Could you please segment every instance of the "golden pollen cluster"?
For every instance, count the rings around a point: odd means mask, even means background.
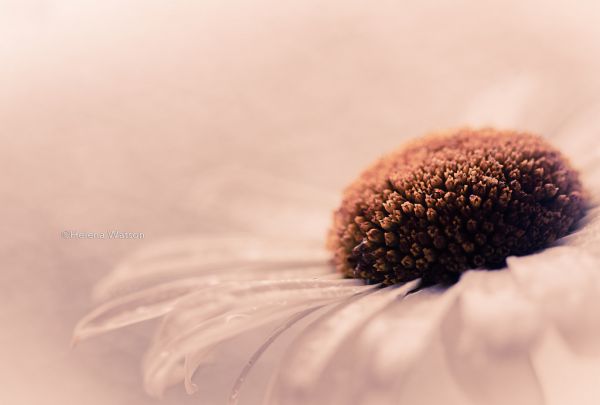
[[[398,150],[378,160],[345,190],[342,204],[336,212],[328,243],[334,254],[334,264],[345,276],[390,284],[422,278],[425,283],[454,283],[463,271],[473,268],[495,269],[504,266],[507,256],[529,254],[546,246],[570,231],[584,213],[583,191],[577,173],[560,153],[539,136],[513,131],[459,129],[451,132],[431,135],[405,145]]]

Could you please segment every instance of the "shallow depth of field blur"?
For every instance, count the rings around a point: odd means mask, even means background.
[[[324,231],[320,225],[279,221],[278,212],[264,205],[281,200],[281,211],[290,210],[285,201],[296,201],[326,219],[340,190],[376,157],[410,137],[432,130],[469,124],[494,124],[552,135],[600,100],[600,4],[593,1],[418,1],[215,1],[0,0],[0,251],[3,259],[0,274],[0,404],[159,404],[144,394],[138,367],[149,329],[142,326],[91,341],[72,350],[69,345],[73,325],[90,307],[90,286],[130,252],[145,244],[178,235],[219,232],[225,229],[281,235]],[[144,232],[144,240],[76,240],[60,237],[63,230]],[[160,404],[200,403],[177,386]],[[256,215],[219,214],[221,207],[246,207]],[[253,186],[251,176],[272,177],[272,191],[263,181]],[[319,190],[334,197],[317,201],[309,190]],[[292,195],[281,196],[280,185],[289,183]]]

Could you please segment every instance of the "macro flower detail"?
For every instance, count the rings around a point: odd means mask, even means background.
[[[432,135],[408,144],[377,161],[346,189],[341,207],[336,211],[329,241],[338,270],[348,277],[361,278],[373,283],[395,284],[419,278],[426,284],[453,283],[466,269],[481,268],[495,269],[505,266],[507,256],[520,256],[537,251],[568,233],[582,216],[584,209],[584,194],[577,174],[560,152],[538,136],[512,131],[462,129]]]
[[[532,134],[509,131],[463,129],[421,138],[378,161],[346,189],[331,228],[329,213],[336,196],[247,168],[231,169],[214,190],[199,190],[207,212],[252,225],[253,234],[227,232],[180,238],[151,245],[129,256],[96,285],[92,295],[96,306],[75,327],[73,343],[146,321],[160,319],[142,363],[143,386],[149,395],[160,398],[174,384],[182,384],[188,393],[200,396],[203,403],[284,405],[305,404],[362,405],[408,403],[459,405],[531,405],[596,404],[600,363],[600,320],[596,310],[600,287],[600,148],[588,142],[594,134],[580,135],[575,143],[563,135],[550,139],[574,160],[580,175],[550,143]],[[260,197],[231,204],[230,191],[252,186]],[[290,216],[267,216],[272,209],[289,212]],[[265,194],[277,201],[271,206],[265,204]],[[272,234],[274,228],[286,230],[284,236]],[[328,235],[328,251],[322,236]]]

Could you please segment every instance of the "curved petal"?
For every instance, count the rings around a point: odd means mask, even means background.
[[[181,365],[186,355],[207,350],[227,339],[279,319],[283,319],[305,309],[331,302],[341,298],[350,296],[370,287],[365,286],[354,280],[279,280],[281,281],[258,282],[203,292],[187,297],[180,302],[177,307],[164,321],[145,360],[144,369],[145,384],[148,394],[160,396],[164,389],[171,373]]]
[[[582,220],[579,229],[557,241],[557,245],[576,247],[580,249],[589,255],[592,255],[600,259],[600,206],[589,209],[586,215]]]
[[[307,366],[319,373],[315,380],[301,370],[294,370],[292,365],[300,366],[301,353],[293,364],[282,364],[286,374],[275,381],[268,403],[303,403],[312,402],[334,404],[378,404],[385,398],[397,398],[402,389],[407,377],[428,349],[437,332],[441,318],[454,298],[454,293],[442,294],[436,289],[423,290],[405,297],[406,293],[413,287],[409,284],[396,290],[387,289],[360,299],[353,300],[348,307],[339,307],[346,315],[339,322],[346,331],[343,336],[326,337],[327,326],[336,325],[335,312],[331,313],[332,318],[324,318],[323,329],[317,324],[312,332],[307,332],[308,343],[314,344],[310,361]],[[320,354],[318,340],[309,338],[321,335],[325,340],[323,351],[328,361],[324,364],[316,357]],[[303,351],[303,345],[290,348],[297,353]],[[352,307],[356,310],[356,315],[351,314]]]
[[[268,238],[259,238],[246,235],[211,235],[200,237],[190,237],[170,240],[149,246],[137,252],[121,263],[106,277],[95,286],[93,296],[95,301],[100,302],[138,290],[180,278],[186,278],[196,276],[235,274],[240,272],[261,271],[266,268],[276,269],[280,268],[307,267],[327,263],[329,257],[320,244],[315,242]]]
[[[369,322],[357,337],[356,342],[345,348],[356,354],[356,364],[350,377],[352,381],[361,381],[353,389],[351,395],[361,399],[358,403],[365,405],[384,398],[399,397],[405,389],[411,375],[421,364],[422,359],[432,346],[439,332],[440,324],[449,307],[456,298],[457,288],[446,290],[431,288],[407,296],[404,300],[395,301]],[[369,378],[364,378],[365,373]]]
[[[600,295],[600,257],[588,254],[584,249],[568,246],[562,246],[544,251],[535,255],[509,258],[508,265],[522,289],[538,305],[545,316],[553,323],[568,345],[574,352],[584,355],[600,355],[600,318],[597,313],[598,306],[597,302]]]
[[[369,291],[354,298],[347,300],[335,307],[306,328],[299,338],[293,342],[276,375],[277,379],[273,386],[274,391],[271,395],[271,402],[280,403],[285,399],[286,404],[307,403],[314,395],[318,385],[328,378],[324,375],[324,371],[341,345],[348,337],[385,307],[395,300],[400,299],[416,287],[419,281],[414,281],[399,287],[389,287],[382,289]]]
[[[530,351],[543,331],[543,324],[535,305],[523,296],[507,271],[489,272],[472,272],[465,273],[460,282],[461,292],[442,323],[441,334],[446,360],[452,375],[459,386],[473,404],[519,404],[528,405],[543,404],[543,392],[530,358]]]
[[[85,339],[116,329],[164,315],[173,309],[178,299],[196,290],[202,285],[206,286],[211,285],[207,280],[194,278],[174,281],[116,298],[101,305],[80,320],[73,331],[73,344]]]
[[[332,278],[337,277],[328,265],[295,267],[287,268],[282,263],[279,267],[252,268],[224,271],[219,274],[208,274],[201,277],[186,278],[164,283],[127,294],[119,296],[103,303],[79,321],[74,331],[74,343],[109,331],[162,316],[171,311],[179,299],[195,291],[210,288],[219,288],[220,285],[228,283],[246,281],[304,278],[309,276],[325,278],[331,275]]]
[[[231,391],[229,401],[229,405],[237,405],[239,401],[240,391],[248,375],[256,363],[273,342],[283,333],[300,321],[321,308],[321,305],[303,310],[291,316],[287,321],[280,325],[274,330],[257,350],[252,355],[235,382]]]

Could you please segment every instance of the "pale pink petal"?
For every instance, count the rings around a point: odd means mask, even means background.
[[[173,369],[180,367],[186,355],[209,349],[227,339],[279,319],[284,319],[299,311],[347,297],[368,288],[353,280],[283,280],[251,284],[237,288],[212,290],[182,300],[181,305],[167,317],[155,340],[152,348],[147,355],[144,366],[145,385],[149,394],[160,396]]]
[[[537,307],[521,293],[507,271],[496,272],[471,272],[464,274],[459,284],[461,291],[444,320],[441,330],[441,335],[447,363],[453,377],[466,396],[475,404],[520,404],[527,405],[544,404],[542,389],[530,359],[530,352],[540,337],[544,329]]]
[[[85,339],[116,329],[162,316],[171,311],[179,299],[195,291],[209,288],[218,289],[229,283],[258,280],[272,280],[302,278],[309,276],[324,278],[337,278],[328,265],[310,265],[299,266],[294,263],[290,269],[282,263],[276,266],[256,267],[248,268],[238,267],[223,270],[219,273],[209,274],[199,277],[177,279],[131,293],[118,296],[103,303],[79,321],[74,332],[74,341]]]
[[[326,263],[329,257],[320,243],[303,240],[266,238],[260,238],[249,235],[212,235],[210,236],[179,238],[155,244],[137,252],[121,263],[106,277],[97,284],[94,290],[94,299],[101,302],[137,290],[181,278],[209,275],[220,276],[229,274],[233,275],[246,271],[257,270],[259,275],[265,268],[276,268],[308,267]]]
[[[276,374],[277,378],[274,387],[275,392],[271,393],[271,402],[276,403],[285,400],[287,404],[306,403],[320,386],[327,384],[328,378],[324,371],[340,348],[344,341],[359,328],[373,318],[385,307],[395,301],[400,299],[417,286],[418,280],[406,284],[401,287],[390,287],[382,289],[369,291],[346,301],[335,307],[309,326],[292,345],[287,356],[283,360],[280,370]]]
[[[579,247],[563,246],[545,250],[535,255],[509,259],[508,264],[511,271],[522,289],[539,307],[543,315],[559,332],[571,349],[577,353],[584,355],[600,355],[600,318],[597,312],[597,304],[600,293],[600,257],[591,255]]]

